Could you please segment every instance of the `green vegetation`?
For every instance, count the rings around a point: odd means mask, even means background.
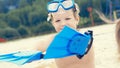
[[[49,0],[6,0],[5,4],[4,5],[2,1],[0,1],[0,38],[3,38],[7,40],[12,40],[21,38],[25,38],[27,37],[40,35],[48,33],[55,32],[54,28],[52,27],[51,23],[49,23],[45,20],[47,20],[47,14],[46,5]],[[89,16],[89,12],[87,11],[87,7],[91,6],[90,5],[88,1],[89,0],[74,0],[78,3],[81,10],[80,17],[81,15],[81,21],[80,19],[79,27],[84,27],[91,26],[91,22]],[[101,5],[99,1],[101,1],[101,3],[105,3],[104,0],[93,0],[92,6],[95,8],[99,9],[100,10],[105,10],[100,8],[104,7],[102,8],[104,8],[105,5]],[[100,24],[102,22],[94,12],[93,10],[93,15],[95,24]],[[5,8],[12,5],[14,5],[17,7],[14,9],[10,9],[12,10]],[[19,2],[16,2],[17,1]]]

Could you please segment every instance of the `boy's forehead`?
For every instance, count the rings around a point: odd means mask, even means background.
[[[63,15],[68,14],[66,15],[70,14],[68,15],[72,14],[73,14],[73,13],[72,9],[68,10],[59,9],[57,12],[52,13],[52,15]]]

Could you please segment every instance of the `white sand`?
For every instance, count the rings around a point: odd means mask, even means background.
[[[120,62],[118,62],[117,55],[118,57],[117,50],[117,46],[115,40],[115,24],[109,24],[105,25],[98,26],[87,28],[81,29],[81,31],[85,31],[89,29],[89,30],[93,30],[94,32],[94,42],[93,44],[95,52],[95,64],[96,68],[120,68]],[[51,35],[45,35],[47,36],[42,36],[25,39],[15,41],[6,43],[1,43],[0,46],[0,53],[6,53],[22,50],[34,50],[35,48],[34,49],[32,45],[36,45],[39,41],[40,40],[44,39],[42,38],[46,38]],[[52,60],[43,60],[35,61],[31,63],[26,64],[22,66],[18,66],[14,64],[10,63],[2,62],[0,64],[0,68],[56,68],[56,66],[54,62],[54,59],[50,59]],[[14,48],[9,48],[6,46],[14,46]],[[17,45],[21,45],[21,48],[18,48]],[[27,47],[22,47],[25,46]]]

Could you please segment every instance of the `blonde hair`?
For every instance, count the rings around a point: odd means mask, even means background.
[[[75,8],[73,8],[73,11],[75,9],[74,14],[75,12],[75,16],[79,15],[80,10],[78,4],[75,3]],[[48,21],[52,20],[53,16],[52,18],[52,13],[48,13],[47,21]]]

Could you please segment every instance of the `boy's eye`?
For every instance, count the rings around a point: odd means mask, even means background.
[[[65,20],[70,20],[72,18],[65,18]]]
[[[60,20],[56,20],[55,22],[60,22]]]

